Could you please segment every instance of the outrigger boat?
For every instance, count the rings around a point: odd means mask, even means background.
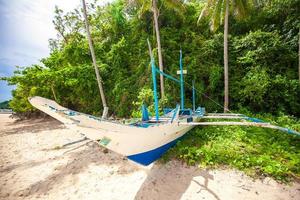
[[[255,126],[276,129],[300,136],[300,133],[293,130],[273,125],[267,123],[255,118],[251,118],[241,114],[227,113],[206,113],[203,107],[195,108],[195,89],[193,85],[193,109],[184,109],[184,86],[182,62],[182,54],[180,50],[180,80],[159,70],[155,65],[153,56],[150,49],[153,86],[155,113],[155,117],[150,118],[146,106],[142,106],[142,119],[137,122],[129,124],[123,124],[119,122],[111,121],[71,110],[62,106],[51,100],[37,96],[29,98],[30,103],[36,108],[40,110],[65,124],[68,127],[82,133],[88,138],[96,141],[104,147],[127,157],[127,158],[143,165],[148,165],[159,158],[181,138],[194,127],[200,125],[232,125]],[[180,84],[181,96],[181,106],[177,105],[175,109],[164,109],[164,116],[159,116],[158,100],[156,78],[156,74],[160,74]],[[207,122],[201,120],[206,119],[237,119],[242,121],[226,121],[222,122],[218,121],[214,122],[211,121]]]

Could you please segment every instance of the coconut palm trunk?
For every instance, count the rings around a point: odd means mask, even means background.
[[[157,42],[158,54],[159,67],[160,71],[163,71],[163,65],[162,52],[161,47],[160,36],[158,20],[158,15],[157,2],[156,0],[152,0],[152,8],[154,21],[156,37]],[[162,74],[160,74],[160,79],[161,95],[162,99],[164,96],[164,78]]]
[[[226,6],[224,22],[224,112],[226,112],[228,111],[229,101],[229,92],[228,75],[228,27],[229,9],[229,0],[225,0]]]
[[[88,20],[87,17],[87,12],[86,7],[85,0],[82,0],[83,7],[83,11],[85,22],[86,29],[89,45],[91,55],[95,72],[98,85],[101,98],[104,111],[103,109],[102,119],[103,118],[107,118],[108,109],[104,92],[103,88],[102,81],[101,77],[99,73],[98,66],[97,66],[95,54],[91,37]]]
[[[53,84],[51,84],[51,90],[55,101],[57,102],[58,101],[54,88]]]
[[[299,28],[298,43],[298,72],[299,74],[298,73],[299,82],[300,84],[300,26]]]

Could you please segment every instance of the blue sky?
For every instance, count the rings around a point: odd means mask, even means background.
[[[48,38],[56,38],[56,33],[52,22],[55,4],[65,11],[69,11],[81,6],[81,0],[0,0],[0,77],[12,76],[15,66],[28,66],[32,64],[38,64],[40,59],[49,55]],[[7,86],[6,82],[0,80],[0,102],[11,98],[11,90],[15,87]],[[100,0],[102,4],[112,0]],[[86,0],[87,2],[93,2],[93,0]]]

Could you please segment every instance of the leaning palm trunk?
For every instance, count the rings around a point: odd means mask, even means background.
[[[298,43],[298,49],[299,47],[298,52],[298,71],[299,75],[298,73],[299,82],[300,84],[300,28],[299,26],[299,30]]]
[[[53,84],[51,84],[51,90],[55,101],[58,101],[57,98],[54,88]]]
[[[161,47],[160,36],[158,20],[158,13],[157,4],[156,0],[152,0],[152,8],[154,20],[155,29],[157,42],[158,54],[159,67],[160,71],[163,71],[163,65],[162,54]],[[164,78],[162,74],[160,74],[160,79],[161,95],[162,99],[164,96]]]
[[[226,7],[224,23],[224,112],[226,112],[228,111],[229,101],[229,97],[228,80],[228,26],[229,8],[229,0],[226,0]]]
[[[108,109],[104,92],[102,84],[102,80],[100,75],[99,72],[98,67],[96,61],[95,53],[94,50],[90,33],[88,21],[87,16],[87,14],[85,0],[82,0],[83,6],[83,12],[85,20],[86,29],[89,45],[90,50],[92,58],[93,64],[95,71],[98,85],[101,98],[103,107],[104,108],[102,116],[102,118],[107,118]]]

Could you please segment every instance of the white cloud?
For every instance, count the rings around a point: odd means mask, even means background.
[[[56,32],[52,23],[54,15],[55,4],[56,5],[66,12],[73,10],[75,8],[81,8],[81,0],[0,0],[0,61],[1,73],[8,73],[5,75],[10,75],[12,70],[16,65],[23,66],[39,63],[39,59],[45,57],[49,54],[48,39],[56,37]],[[5,88],[3,84],[1,84],[0,93],[7,92],[7,88]],[[98,3],[102,5],[113,0],[100,0]],[[95,1],[93,0],[86,0],[87,4]]]
[[[81,0],[36,0],[35,1],[29,0],[11,0],[9,1],[1,0],[1,20],[5,27],[1,27],[1,38],[5,38],[5,41],[1,41],[1,45],[0,50],[2,55],[3,52],[10,55],[13,52],[19,52],[26,51],[28,55],[31,52],[33,58],[47,56],[49,52],[48,43],[48,39],[56,37],[56,32],[52,23],[54,16],[54,9],[56,5],[66,12],[73,10],[75,8],[81,8]],[[112,0],[105,0],[100,2],[103,4]],[[24,63],[16,63],[21,65]],[[91,0],[86,2],[92,2]]]

